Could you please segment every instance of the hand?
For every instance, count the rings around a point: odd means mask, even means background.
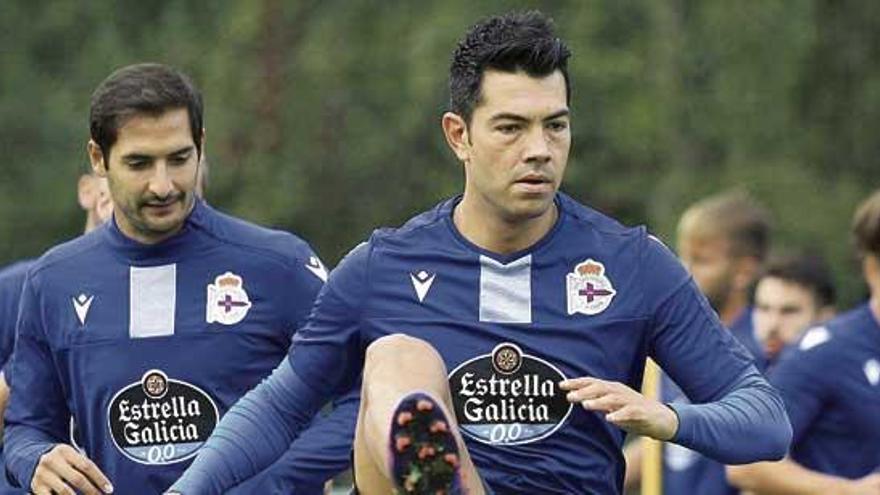
[[[78,452],[71,446],[64,444],[59,444],[41,457],[38,464],[31,482],[31,490],[34,495],[49,495],[53,494],[68,495],[74,495],[79,492],[88,495],[95,495],[108,494],[114,492],[112,484],[93,462]]]
[[[584,377],[561,381],[560,388],[569,392],[566,397],[569,402],[581,404],[585,409],[606,413],[605,419],[628,432],[651,437],[663,441],[671,439],[677,431],[679,425],[677,416],[673,410],[662,403],[649,399],[622,383],[602,380],[595,378]]]
[[[838,493],[845,495],[876,495],[880,494],[880,473],[876,473],[854,480],[844,480]]]

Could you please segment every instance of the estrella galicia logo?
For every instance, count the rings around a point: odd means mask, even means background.
[[[215,403],[205,392],[193,385],[169,378],[162,371],[154,369],[146,372],[140,381],[131,384],[117,392],[111,400],[108,412],[108,421],[112,438],[117,448],[128,458],[139,463],[153,465],[170,464],[188,459],[196,455],[197,451],[207,439],[218,422],[219,414]]]
[[[554,433],[566,420],[572,409],[572,404],[565,399],[565,395],[558,387],[558,382],[567,378],[560,370],[543,359],[523,353],[519,347],[511,343],[502,343],[495,347],[491,354],[481,355],[462,363],[450,373],[449,380],[455,411],[461,430],[470,437],[481,442],[490,444],[517,445],[538,441]]]

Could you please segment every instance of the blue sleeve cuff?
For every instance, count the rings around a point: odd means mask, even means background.
[[[43,442],[39,441],[27,442],[19,442],[14,439],[14,434],[12,439],[8,439],[4,446],[6,469],[12,480],[19,486],[23,488],[30,488],[32,479],[39,461],[42,456],[54,448],[58,444],[54,442]]]
[[[737,388],[718,401],[702,404],[673,403],[668,405],[678,414],[679,426],[672,442],[697,451],[723,464],[738,464],[769,460],[779,460],[786,454],[792,437],[792,429],[782,401],[778,393],[755,371],[743,377],[739,382]]]

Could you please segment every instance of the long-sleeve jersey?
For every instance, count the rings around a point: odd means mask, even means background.
[[[28,269],[34,260],[24,260],[9,265],[0,269],[0,369],[4,368],[12,353],[15,339],[15,328],[18,312],[21,292]]]
[[[59,442],[68,442],[70,416],[78,427],[79,446],[113,482],[117,493],[161,493],[183,472],[228,408],[276,367],[288,351],[293,333],[303,323],[326,276],[324,267],[308,245],[293,234],[262,228],[223,214],[198,201],[179,233],[155,245],[144,245],[127,238],[113,222],[47,252],[30,269],[24,286],[17,328],[18,336],[9,371],[12,393],[6,416],[7,469],[21,486],[29,487],[39,457]],[[326,445],[342,445],[342,462],[347,464],[347,447],[351,444],[357,408],[348,407],[351,428],[326,428],[320,439],[312,435],[285,449],[298,449],[291,461],[315,465]],[[322,481],[340,469],[339,462],[330,462],[320,476],[308,468],[296,476],[315,476],[300,481],[318,491]],[[280,476],[283,466],[272,468]]]
[[[186,495],[218,493],[276,457],[287,440],[297,434],[320,402],[349,388],[361,372],[366,346],[386,334],[405,333],[429,342],[445,360],[456,417],[472,458],[484,481],[497,493],[583,493],[616,494],[621,492],[624,468],[621,450],[625,432],[605,420],[603,415],[568,403],[557,385],[564,378],[591,376],[639,387],[647,355],[656,360],[698,404],[673,405],[681,421],[674,440],[724,462],[744,462],[782,457],[792,433],[780,397],[759,374],[746,353],[722,326],[690,278],[671,252],[642,228],[626,228],[560,193],[557,197],[558,221],[545,237],[524,251],[502,256],[479,248],[461,235],[451,219],[457,197],[411,220],[403,228],[378,231],[365,243],[355,248],[332,274],[304,328],[296,335],[290,354],[270,378],[235,406],[174,489]]]
[[[702,455],[698,452],[672,443],[664,443],[663,448],[662,482],[664,495],[685,495],[693,493],[704,495],[736,495],[740,491],[727,482],[725,465]],[[734,338],[754,356],[756,365],[763,373],[765,365],[764,353],[754,334],[752,309],[748,307],[730,326],[729,331]],[[660,397],[663,402],[686,403],[689,401],[680,388],[664,373],[660,383]]]
[[[27,271],[34,260],[23,260],[9,265],[0,269],[0,375],[12,353],[15,339],[15,328],[18,312],[21,291]],[[16,493],[10,485],[5,475],[0,475],[0,493]],[[5,465],[2,442],[0,443],[0,469]]]
[[[780,360],[769,372],[769,380],[778,388],[784,399],[790,416],[794,434],[790,455],[792,459],[807,468],[827,474],[853,479],[860,478],[880,469],[880,324],[866,303],[804,333],[798,345],[786,350]]]

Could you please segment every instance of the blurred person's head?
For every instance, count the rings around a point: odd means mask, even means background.
[[[729,191],[702,199],[688,208],[679,221],[677,232],[678,249],[681,260],[724,323],[728,325],[747,307],[750,288],[760,270],[768,251],[770,239],[770,222],[768,212],[743,191]]]
[[[89,157],[96,175],[107,179],[117,224],[124,234],[140,242],[149,244],[161,241],[177,232],[183,224],[193,205],[204,136],[202,121],[203,104],[200,93],[187,76],[173,68],[158,64],[136,64],[117,70],[101,83],[92,95],[90,115],[91,138],[88,144]]]
[[[80,206],[86,214],[86,218],[84,232],[87,233],[106,222],[112,216],[113,208],[113,203],[109,191],[107,180],[90,173],[85,173],[80,176],[77,186],[78,200]]]
[[[812,325],[829,319],[835,314],[836,293],[831,272],[823,259],[815,255],[801,254],[784,256],[771,259],[766,265],[755,286],[754,303],[754,326],[756,335],[768,358],[775,359],[784,347],[797,341],[805,329]]]
[[[861,257],[863,274],[869,286],[876,311],[880,312],[880,190],[877,190],[859,205],[853,218],[852,227],[852,234],[857,253]]]
[[[498,220],[513,225],[554,215],[553,199],[564,174],[571,142],[568,105],[569,93],[567,63],[570,53],[565,43],[555,35],[552,21],[538,11],[493,16],[473,26],[458,44],[454,52],[449,75],[450,111],[443,115],[443,128],[447,141],[465,168],[465,188],[462,202],[473,214],[471,218]]]

